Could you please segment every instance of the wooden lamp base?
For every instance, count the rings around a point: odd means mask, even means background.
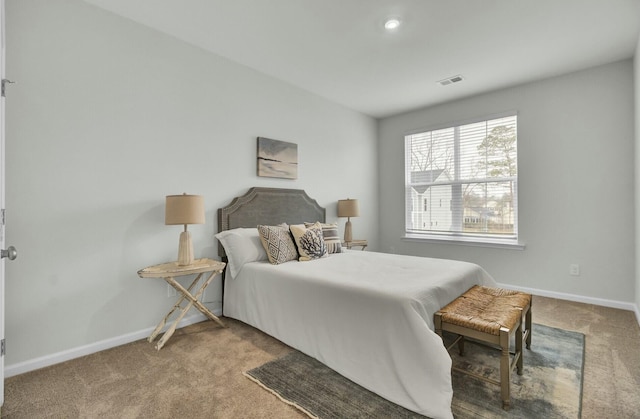
[[[352,224],[350,220],[350,218],[348,218],[348,220],[345,225],[345,233],[344,240],[347,244],[348,243],[352,241]]]
[[[194,260],[194,254],[193,245],[190,232],[184,230],[180,235],[179,247],[178,256],[178,265],[181,266],[189,265],[193,264]]]

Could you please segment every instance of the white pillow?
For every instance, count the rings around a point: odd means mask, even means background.
[[[236,277],[239,272],[245,263],[268,260],[267,254],[261,242],[259,233],[257,228],[235,228],[237,229],[227,230],[214,235],[223,246],[228,259],[228,268],[232,278]]]

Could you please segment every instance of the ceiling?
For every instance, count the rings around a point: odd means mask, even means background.
[[[484,92],[553,76],[633,57],[640,31],[640,0],[199,0],[84,0],[87,2],[150,27],[365,114],[379,118]],[[389,16],[401,20],[401,26],[393,32],[385,31],[383,23]],[[437,81],[460,74],[465,80],[443,87]]]

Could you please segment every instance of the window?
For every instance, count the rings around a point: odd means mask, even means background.
[[[468,241],[517,243],[517,115],[510,115],[434,130],[405,135],[405,163],[406,231],[407,237],[458,240]],[[443,201],[451,204],[442,206]]]

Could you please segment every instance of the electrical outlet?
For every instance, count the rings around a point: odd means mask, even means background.
[[[569,272],[571,276],[579,276],[580,274],[580,268],[578,264],[571,264],[569,268]]]
[[[169,284],[167,284],[167,298],[174,297],[177,295],[176,292],[175,288],[174,288]]]

